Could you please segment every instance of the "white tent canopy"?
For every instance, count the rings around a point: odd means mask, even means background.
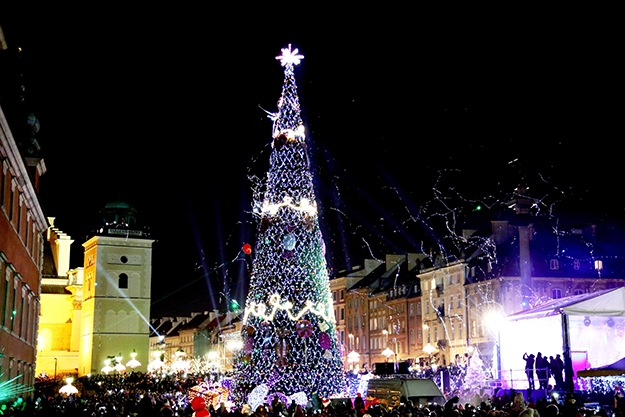
[[[523,319],[544,317],[564,313],[571,316],[595,316],[618,317],[625,317],[625,287],[605,290],[593,293],[577,295],[549,301],[534,308],[507,316],[506,320],[519,320]]]

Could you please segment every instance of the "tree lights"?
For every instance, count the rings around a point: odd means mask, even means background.
[[[335,326],[334,310],[324,254],[325,248],[319,226],[313,185],[293,68],[303,57],[289,45],[277,59],[281,61],[285,76],[277,113],[269,114],[273,122],[273,145],[264,196],[256,206],[255,213],[259,221],[258,236],[249,292],[245,306],[242,339],[243,344],[236,367],[233,394],[238,401],[245,402],[255,407],[275,396],[293,398],[304,403],[314,395],[324,396],[345,391],[345,385]]]

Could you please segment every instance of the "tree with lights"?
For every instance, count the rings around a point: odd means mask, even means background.
[[[464,390],[468,400],[469,400],[476,395],[480,396],[482,389],[487,378],[486,372],[484,370],[484,363],[480,356],[479,351],[476,347],[470,359],[466,372],[464,384]]]
[[[324,397],[346,390],[336,331],[334,312],[325,257],[325,249],[318,221],[317,209],[293,67],[304,57],[289,45],[278,58],[284,68],[285,77],[277,112],[269,115],[273,121],[273,141],[265,192],[262,201],[258,201],[255,212],[260,220],[249,293],[246,301],[242,334],[244,343],[235,372],[235,394],[240,402],[248,402],[253,408],[274,396],[304,404],[315,396]]]

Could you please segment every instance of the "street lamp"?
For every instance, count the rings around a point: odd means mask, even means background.
[[[387,347],[386,349],[381,352],[382,355],[386,357],[386,362],[388,362],[388,360],[390,357],[394,355],[394,353],[391,349]]]
[[[101,369],[101,372],[106,374],[107,375],[115,369],[109,365],[111,364],[111,358],[108,358],[104,360],[104,362],[105,366]]]
[[[119,355],[115,357],[115,361],[116,361],[114,368],[114,370],[120,373],[120,374],[124,372],[125,372],[126,368],[125,367],[121,362],[121,361],[123,358],[121,354],[121,352]]]
[[[141,366],[141,363],[137,360],[136,359],[137,354],[135,350],[133,348],[133,352],[131,354],[131,360],[127,362],[126,367],[133,369],[133,370],[138,367]]]
[[[357,362],[359,363],[360,359],[360,355],[358,352],[352,351],[347,355],[348,364],[349,362],[350,366],[350,369],[352,369],[355,362]],[[359,364],[357,365],[359,368]]]
[[[428,354],[430,367],[432,364],[432,362],[431,357],[434,352],[438,351],[438,349],[429,343],[424,347],[423,346],[423,351]]]
[[[68,377],[64,380],[66,381],[66,385],[62,387],[59,391],[59,393],[66,395],[68,395],[77,394],[78,392],[77,388],[72,385],[72,383],[74,379],[73,377]]]

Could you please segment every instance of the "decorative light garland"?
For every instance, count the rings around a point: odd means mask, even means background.
[[[277,311],[281,310],[285,311],[290,319],[294,321],[299,321],[306,313],[312,313],[322,318],[335,324],[336,320],[334,314],[333,303],[330,298],[326,303],[318,302],[316,309],[313,302],[308,299],[305,303],[305,307],[296,315],[292,314],[293,305],[290,301],[282,302],[280,294],[273,294],[269,299],[269,303],[272,307],[271,313],[267,314],[267,305],[263,303],[250,302],[249,307],[245,307],[243,322],[247,322],[249,314],[253,315],[260,318],[265,321],[272,321]]]
[[[274,215],[277,214],[278,210],[283,207],[289,207],[296,211],[303,212],[308,214],[313,215],[317,214],[317,208],[316,204],[312,204],[308,199],[304,198],[301,199],[299,205],[293,204],[293,200],[291,197],[285,196],[282,203],[271,203],[267,200],[264,201],[261,210],[262,213],[266,213],[270,215]]]

